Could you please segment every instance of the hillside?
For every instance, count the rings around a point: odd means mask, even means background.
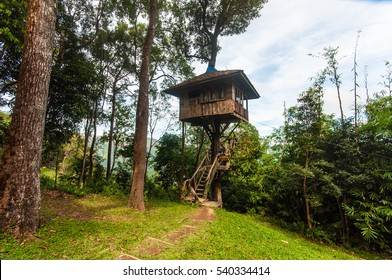
[[[142,214],[125,208],[127,197],[90,195],[80,199],[58,191],[43,191],[42,212],[42,223],[35,240],[28,240],[19,245],[11,237],[2,235],[0,241],[0,259],[7,259],[115,259],[271,259],[275,260],[284,259],[367,259],[378,258],[374,256],[357,254],[335,246],[329,246],[308,241],[297,234],[283,230],[249,215],[243,215],[220,209],[212,209],[170,202],[147,201],[148,210]]]

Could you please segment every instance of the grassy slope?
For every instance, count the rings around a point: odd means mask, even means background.
[[[191,208],[178,204],[160,202],[148,203],[149,210],[143,214],[132,211],[125,207],[128,198],[121,197],[93,195],[80,199],[50,199],[42,204],[42,219],[44,223],[38,232],[36,241],[27,241],[20,246],[8,236],[0,235],[0,259],[117,259],[119,255],[125,252],[149,236],[158,236],[180,226],[183,222],[185,213],[195,211],[195,208]],[[66,202],[62,210],[58,204]]]
[[[193,259],[257,259],[290,260],[323,259],[331,260],[350,259],[365,258],[363,257],[335,246],[329,246],[315,243],[305,239],[296,233],[289,232],[260,221],[253,217],[223,210],[217,210],[217,220],[210,224],[204,226],[202,230],[189,238],[182,248],[172,250],[166,253],[166,258]]]
[[[126,198],[110,196],[94,195],[79,199],[68,197],[52,198],[48,197],[43,200],[42,213],[44,224],[39,230],[36,241],[26,241],[20,246],[8,236],[0,235],[0,259],[118,259],[119,255],[129,252],[148,236],[164,239],[167,233],[180,227],[188,221],[188,217],[198,209],[194,207],[176,203],[153,201],[148,202],[148,211],[143,214],[132,211],[126,208]],[[168,248],[156,256],[149,256],[150,259],[304,259],[358,259],[366,257],[345,251],[340,248],[327,246],[310,242],[295,234],[259,221],[253,217],[216,209],[217,217],[214,222],[204,222],[197,231],[191,234],[174,248]]]

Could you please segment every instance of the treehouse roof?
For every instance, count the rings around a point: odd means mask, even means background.
[[[219,71],[207,72],[195,77],[180,83],[168,89],[164,90],[165,93],[175,96],[180,98],[186,94],[189,89],[195,89],[207,86],[213,84],[217,84],[229,81],[235,82],[237,84],[242,88],[247,99],[256,99],[260,97],[257,91],[242,70],[225,70]]]

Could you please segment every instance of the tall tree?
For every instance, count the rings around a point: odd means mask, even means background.
[[[28,10],[21,67],[18,82],[16,98],[7,145],[5,150],[3,166],[0,172],[0,230],[12,229],[14,236],[19,239],[35,233],[39,224],[40,212],[40,180],[41,148],[43,136],[45,116],[52,62],[53,42],[55,28],[57,0],[29,0],[28,5]]]
[[[358,98],[357,91],[357,86],[358,88],[357,79],[358,74],[357,71],[357,65],[358,67],[357,60],[358,44],[361,31],[362,30],[358,30],[357,32],[357,36],[354,54],[354,60],[353,67],[352,71],[354,72],[354,89],[353,87],[354,95],[354,128],[357,129],[358,127],[358,123],[357,125],[358,119],[358,111],[357,96]]]
[[[42,164],[46,166],[52,166],[60,160],[58,156],[60,152],[60,147],[69,141],[73,134],[78,130],[80,125],[88,113],[88,109],[89,101],[94,95],[93,89],[98,82],[96,67],[93,62],[88,56],[85,48],[82,47],[83,43],[83,39],[78,28],[80,21],[80,13],[90,7],[82,7],[73,1],[58,2],[57,13],[55,43],[53,58],[53,63],[46,115]]]
[[[335,86],[336,87],[339,104],[340,114],[340,118],[342,129],[344,129],[344,116],[340,88],[341,90],[341,74],[338,73],[338,67],[339,63],[337,58],[338,50],[339,47],[334,48],[330,47],[326,48],[324,48],[324,52],[323,56],[327,62],[328,64],[327,68],[325,69],[326,73],[326,74],[330,76],[330,80]]]
[[[110,101],[111,111],[109,114],[109,119],[108,146],[106,176],[107,180],[111,177],[113,161],[114,161],[113,155],[116,121],[117,104],[125,89],[132,85],[128,78],[132,74],[136,74],[134,70],[135,66],[135,62],[131,61],[130,56],[132,57],[132,53],[136,51],[137,46],[133,46],[134,37],[140,35],[136,33],[134,34],[133,29],[123,22],[118,22],[116,28],[112,31],[107,31],[107,53],[105,57],[109,79],[108,80],[108,85],[110,85],[110,94],[111,96]]]
[[[303,165],[303,177],[302,186],[304,203],[308,228],[312,228],[311,217],[311,205],[308,192],[308,183],[309,169],[311,162],[311,157],[317,155],[317,143],[319,140],[323,124],[322,101],[323,89],[318,86],[314,86],[303,92],[298,100],[299,105],[288,110],[288,124],[287,128],[288,134],[293,145],[292,154],[299,159],[298,164]]]
[[[137,107],[135,132],[134,147],[134,157],[133,172],[130,196],[128,202],[128,207],[131,207],[139,211],[145,211],[144,196],[144,185],[147,157],[146,152],[147,142],[148,114],[149,104],[148,99],[150,80],[150,64],[153,42],[157,23],[158,13],[157,0],[149,0],[149,23],[147,32],[144,43],[142,54],[142,62],[139,77],[139,91]]]
[[[189,55],[194,57],[203,61],[208,61],[210,67],[215,69],[216,60],[219,49],[218,40],[219,36],[230,36],[240,34],[244,32],[252,20],[260,16],[260,11],[268,0],[222,0],[218,1],[208,0],[195,0],[187,1],[183,1],[183,9],[186,13],[188,18],[183,20],[188,22],[188,38],[192,38],[187,51]]]

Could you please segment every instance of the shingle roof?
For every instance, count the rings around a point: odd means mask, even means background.
[[[243,87],[245,93],[248,99],[255,99],[260,97],[257,91],[242,70],[225,70],[221,71],[207,72],[198,76],[182,82],[168,89],[164,90],[165,93],[179,97],[185,93],[186,89],[201,86],[201,85],[217,81],[222,80],[232,79]]]

